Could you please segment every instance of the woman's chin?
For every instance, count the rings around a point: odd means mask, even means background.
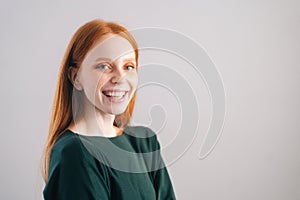
[[[126,108],[127,107],[123,108],[114,107],[114,108],[107,109],[106,113],[113,115],[119,115],[125,112]]]

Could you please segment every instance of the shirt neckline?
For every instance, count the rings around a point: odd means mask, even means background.
[[[100,136],[96,135],[84,135],[73,131],[69,129],[67,129],[67,131],[80,137],[91,138],[103,139],[116,140],[116,139],[124,137],[126,134],[125,130],[127,129],[125,128],[120,135],[115,136],[111,137]]]

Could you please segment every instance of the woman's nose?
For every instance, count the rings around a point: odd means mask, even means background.
[[[114,83],[115,84],[123,81],[124,75],[125,75],[124,70],[123,70],[119,68],[115,69],[114,69],[111,80],[113,84]]]

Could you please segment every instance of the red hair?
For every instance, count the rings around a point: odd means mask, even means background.
[[[102,20],[92,20],[79,28],[73,36],[66,50],[60,68],[56,87],[49,127],[48,136],[43,156],[43,178],[47,183],[48,177],[51,150],[57,140],[74,120],[74,116],[80,113],[81,109],[80,105],[81,105],[80,95],[73,96],[73,85],[68,76],[70,67],[74,67],[78,70],[87,53],[102,36],[110,33],[119,35],[128,40],[134,49],[136,62],[138,67],[138,47],[136,42],[132,35],[122,26],[113,22],[106,22]],[[115,116],[114,125],[123,130],[128,124],[131,118],[133,111],[136,96],[135,92],[124,113]]]

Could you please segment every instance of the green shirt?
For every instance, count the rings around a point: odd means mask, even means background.
[[[66,130],[51,149],[48,181],[45,186],[43,193],[45,200],[156,200],[171,200],[176,199],[168,173],[161,156],[159,143],[155,134],[151,129],[141,126],[127,127],[120,136],[109,138],[98,136],[86,136],[75,133],[70,130]]]

